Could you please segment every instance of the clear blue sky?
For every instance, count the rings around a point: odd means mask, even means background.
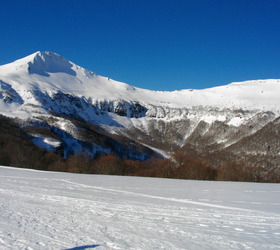
[[[5,64],[40,50],[48,50],[58,53],[77,64],[97,73],[138,87],[156,90],[171,90],[191,88],[197,89],[221,85],[236,81],[273,78],[280,78],[280,0],[54,0],[2,0],[0,4],[1,19],[0,24],[0,65]]]

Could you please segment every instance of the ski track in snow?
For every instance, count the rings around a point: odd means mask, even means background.
[[[279,249],[280,235],[280,204],[278,200],[280,192],[280,184],[273,184],[191,181],[145,178],[89,175],[84,175],[50,172],[43,172],[12,168],[0,167],[0,249],[175,249]]]

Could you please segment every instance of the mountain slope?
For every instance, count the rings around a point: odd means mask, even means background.
[[[273,168],[280,162],[278,144],[270,142],[270,133],[275,130],[280,111],[280,80],[260,80],[235,83],[213,88],[200,90],[185,90],[168,92],[164,91],[153,91],[142,89],[104,77],[100,76],[81,67],[53,52],[37,52],[29,56],[6,65],[0,66],[0,113],[5,116],[20,119],[21,128],[28,134],[35,144],[48,150],[62,152],[65,158],[73,154],[87,154],[93,157],[102,154],[115,154],[122,158],[143,160],[156,157],[162,158],[169,157],[175,152],[181,154],[186,154],[190,149],[200,155],[220,152],[240,158],[244,158],[244,154],[256,155],[260,154],[275,158],[273,162]],[[236,148],[241,148],[246,140],[246,152],[241,152],[236,156]],[[262,138],[258,145],[268,145],[264,148],[254,145],[259,143],[252,139],[256,136]],[[280,136],[274,133],[277,142]],[[250,161],[255,164],[256,159]],[[254,148],[258,148],[257,154]]]

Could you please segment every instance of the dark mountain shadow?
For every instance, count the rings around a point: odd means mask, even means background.
[[[65,159],[75,154],[75,153],[87,155],[93,157],[97,157],[101,155],[111,154],[111,153],[122,159],[141,160],[141,161],[149,159],[153,157],[159,157],[157,153],[148,147],[126,137],[119,135],[110,134],[89,123],[73,119],[69,119],[78,131],[72,134],[52,125],[56,118],[52,117],[45,120],[42,118],[41,122],[38,121],[30,122],[24,128],[25,131],[36,145],[40,147],[44,146],[36,140],[30,135],[35,134],[42,138],[53,138],[61,142],[61,146],[57,149]],[[44,149],[48,149],[47,147],[43,147]]]
[[[108,114],[113,113],[120,116],[139,118],[144,117],[148,110],[147,108],[138,103],[132,103],[124,101],[119,101],[116,105],[116,102],[112,101],[93,102],[89,97],[89,99],[72,95],[59,91],[51,96],[46,93],[44,93],[40,90],[35,88],[33,92],[39,102],[43,105],[44,109],[49,110],[51,113],[77,119],[82,121],[89,122],[96,125],[103,125],[101,124],[122,128],[124,128],[124,126],[113,119],[114,118]]]
[[[123,128],[123,126],[116,121],[110,116],[108,114],[109,111],[105,111],[101,110],[97,107],[90,103],[84,98],[64,93],[59,91],[51,97],[46,93],[41,92],[39,89],[35,89],[33,93],[36,97],[40,103],[42,103],[43,107],[51,113],[56,115],[75,119],[86,122],[90,122],[93,124],[103,124],[111,126],[119,127]]]
[[[20,95],[16,92],[10,84],[6,83],[1,80],[0,81],[0,99],[5,99],[3,100],[7,103],[17,102],[15,103],[23,104],[24,102]]]

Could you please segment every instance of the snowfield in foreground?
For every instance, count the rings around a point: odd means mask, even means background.
[[[130,249],[280,249],[280,184],[269,184],[195,181],[111,176],[85,175],[51,172],[44,172],[4,167],[0,167],[0,249]]]

